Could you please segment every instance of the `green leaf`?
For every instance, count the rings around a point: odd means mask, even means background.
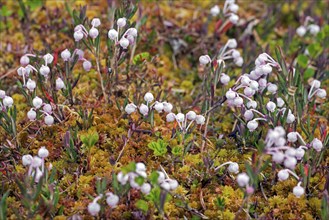
[[[172,148],[172,154],[176,156],[181,156],[183,154],[183,150],[182,147],[178,146],[176,146]]]
[[[221,210],[224,210],[225,206],[225,199],[220,197],[217,197],[215,201],[216,206]]]
[[[87,134],[82,134],[80,135],[80,139],[84,145],[88,147],[89,148],[93,146],[97,143],[99,139],[99,135],[98,135],[97,131],[91,131],[89,130]]]
[[[133,58],[133,63],[134,65],[139,64],[140,64],[145,60],[149,60],[151,57],[149,53],[147,52],[143,52],[138,54]]]
[[[321,44],[317,42],[316,43],[310,44],[307,48],[308,51],[310,56],[313,58],[315,58],[322,53],[322,49],[323,51]]]
[[[43,4],[42,0],[30,0],[25,3],[31,8],[29,9],[33,10],[37,9],[37,8],[42,6]]]
[[[9,11],[6,5],[5,5],[1,7],[0,12],[0,16],[6,17],[11,15],[12,13],[12,12],[10,9]]]
[[[168,143],[167,143],[163,140],[162,139],[158,139],[157,142],[152,142],[148,144],[148,147],[153,150],[153,152],[155,156],[164,156],[167,152],[167,147]]]
[[[136,169],[136,163],[134,162],[129,163],[127,166],[126,166],[122,168],[122,172],[125,174],[129,173],[130,172],[134,172]]]
[[[145,213],[148,211],[149,207],[148,208],[148,204],[145,200],[141,200],[141,199],[139,200],[135,203],[136,207]]]
[[[145,181],[143,177],[141,176],[137,176],[139,177],[135,177],[134,181],[140,186],[142,186]]]
[[[156,185],[158,182],[159,173],[156,171],[154,171],[150,174],[149,179],[152,185]]]
[[[297,62],[302,68],[306,68],[308,64],[308,60],[307,56],[306,56],[302,54],[300,54],[300,56],[299,54],[297,58]]]
[[[8,196],[10,191],[8,190],[7,192],[3,194],[0,202],[0,219],[1,219],[5,220],[7,216],[7,205],[6,200]]]
[[[311,68],[307,68],[305,72],[304,73],[304,80],[306,80],[314,76],[315,70]]]

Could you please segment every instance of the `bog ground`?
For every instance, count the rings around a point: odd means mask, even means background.
[[[200,1],[28,0],[0,2],[0,219],[259,219],[329,219],[329,168],[328,133],[329,105],[327,94],[329,87],[329,1],[237,1]]]

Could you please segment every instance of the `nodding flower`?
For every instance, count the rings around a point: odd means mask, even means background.
[[[131,104],[127,104],[125,108],[125,112],[128,114],[131,114],[136,111],[137,107],[134,103],[129,103]]]
[[[26,88],[31,92],[33,92],[36,87],[36,82],[34,80],[28,79],[27,83],[26,84]]]
[[[88,36],[88,32],[87,31],[83,25],[80,24],[76,26],[74,30],[74,38],[76,42],[78,42],[83,39],[83,38]]]
[[[148,92],[144,95],[144,99],[147,103],[148,104],[154,100],[154,97],[152,93]]]
[[[101,25],[101,22],[99,18],[93,18],[93,20],[91,22],[92,27],[97,27]]]
[[[211,62],[211,57],[210,59],[209,55],[202,55],[199,57],[199,61],[201,65],[206,65]]]
[[[92,66],[91,62],[85,59],[84,58],[83,67],[85,71],[90,71],[90,70]]]
[[[296,173],[295,173],[292,171],[288,169],[282,169],[284,170],[280,170],[277,175],[278,175],[278,177],[279,181],[283,181],[288,179],[289,178],[289,174],[293,175],[298,181],[299,179],[299,178]]]
[[[56,87],[56,90],[60,90],[64,88],[65,88],[65,86],[64,82],[61,78],[57,78],[55,83]]]
[[[107,194],[106,192],[107,199],[106,197],[106,202],[111,208],[115,208],[119,202],[119,196],[116,195],[110,192],[108,192]]]
[[[321,142],[319,139],[315,138],[311,143],[312,146],[314,150],[317,150],[315,151],[320,152],[322,150],[323,146],[322,140]]]
[[[304,188],[302,187],[301,186],[302,182],[299,182],[293,189],[293,194],[298,198],[300,198],[305,192]]]
[[[90,215],[91,214],[92,216],[96,216],[99,213],[101,208],[99,204],[96,202],[104,196],[101,194],[95,198],[91,203],[89,203],[87,208]]]
[[[320,88],[321,84],[321,82],[315,79],[315,80],[312,81],[311,88],[308,94],[308,100],[312,100],[310,99],[315,95],[320,98],[322,98],[322,99],[326,97],[327,93],[326,94],[326,90]]]
[[[14,103],[14,102],[13,98],[9,96],[5,96],[2,101],[2,105],[0,101],[0,106],[2,106],[3,104],[4,108],[10,108]]]
[[[189,111],[185,116],[183,113],[179,113],[175,115],[176,114],[172,113],[167,114],[166,118],[167,122],[172,122],[176,120],[177,124],[178,123],[180,130],[184,133],[188,132],[189,129],[194,122],[198,125],[203,125],[205,122],[205,117],[202,115],[198,115],[193,111]],[[188,120],[190,121],[188,124]]]
[[[251,133],[252,132],[255,131],[258,126],[259,125],[257,121],[261,120],[266,121],[268,120],[264,118],[256,118],[252,120],[247,123],[247,127]]]
[[[120,28],[124,27],[126,25],[126,21],[127,19],[123,17],[124,18],[119,18],[117,21],[117,26]]]
[[[210,14],[214,17],[215,17],[220,13],[220,9],[218,5],[213,6],[210,10]]]
[[[237,179],[236,177],[237,182],[240,187],[244,187],[249,185],[249,182],[250,178],[247,174],[243,172],[243,173],[238,174]]]
[[[71,56],[71,52],[67,49],[65,49],[65,50],[61,52],[61,58],[65,61],[69,61],[69,60]]]
[[[33,65],[28,64],[27,66],[23,67],[19,67],[17,70],[18,75],[23,77],[23,86],[26,86],[26,81],[25,77],[28,77],[32,71],[38,72],[37,69],[32,66]]]
[[[306,145],[306,143],[302,137],[298,132],[290,132],[289,134],[288,132],[287,138],[288,142],[294,143],[295,142],[299,139],[301,143],[301,144]]]
[[[231,173],[235,173],[236,175],[239,171],[239,167],[238,163],[229,161],[227,162],[226,162],[222,164],[215,168],[215,171],[219,170],[220,168],[224,166],[229,165],[228,170]]]
[[[52,63],[54,59],[54,58],[51,54],[47,53],[47,54],[43,56],[44,62],[45,60],[45,64],[47,67],[47,65]]]
[[[108,31],[108,39],[109,37],[112,41],[113,40],[117,41],[118,39],[118,32],[114,29],[112,29]]]

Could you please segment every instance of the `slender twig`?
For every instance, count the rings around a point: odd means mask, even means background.
[[[103,95],[106,103],[107,103],[107,101],[106,92],[104,87],[103,78],[101,74],[100,67],[99,56],[96,54],[95,53],[96,59],[97,70],[100,80],[100,82]]]

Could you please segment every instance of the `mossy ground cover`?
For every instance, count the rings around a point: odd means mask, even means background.
[[[0,59],[0,89],[13,99],[14,105],[6,109],[3,99],[0,129],[0,178],[1,182],[0,219],[214,219],[329,219],[328,131],[329,105],[328,99],[317,96],[307,97],[315,79],[321,81],[321,89],[329,92],[329,48],[328,1],[237,1],[239,21],[235,23],[230,13],[223,15],[225,1],[131,1],[46,0],[19,0],[0,3],[1,54]],[[270,55],[279,63],[265,79],[277,85],[277,92],[273,93],[267,88],[251,96],[258,104],[258,110],[268,116],[266,122],[258,121],[257,130],[251,132],[244,115],[244,107],[227,104],[226,92],[237,85],[240,76],[253,70],[256,57],[264,52]],[[266,153],[267,132],[277,126],[283,126],[287,133],[297,131],[306,142],[308,150],[293,170],[300,179],[292,178],[279,182],[277,174],[285,165],[273,163],[271,154]],[[155,101],[172,103],[174,113],[194,111],[205,119],[203,123],[195,121],[188,129],[182,129],[179,120],[169,121],[166,112],[157,113],[155,104],[145,116],[137,110],[127,115],[127,105],[134,102],[137,107],[144,102],[144,95],[148,92],[152,93]],[[33,92],[29,92],[23,85],[22,76],[17,75],[21,57],[26,54],[44,55],[49,53],[53,56],[50,76],[44,77],[37,73],[33,78],[37,83]],[[128,173],[134,171],[137,161],[146,164],[148,177],[139,181],[151,183],[153,188],[147,195],[140,192],[139,188],[120,186],[116,178],[120,171]],[[43,145],[50,152],[45,161],[46,171],[37,183],[22,163],[22,155],[37,155]],[[128,18],[125,29],[134,28],[139,32],[127,49],[119,42],[114,43],[108,36],[108,31],[117,26],[116,21],[123,17]],[[36,120],[29,120],[27,114],[34,104],[33,99],[36,95],[42,98],[43,102],[51,105],[54,123],[47,125],[44,120],[45,114],[38,112]],[[244,64],[229,60],[216,62],[216,55],[230,39],[235,39]],[[94,40],[85,36],[80,42],[74,39],[75,27],[80,24],[89,28],[92,18],[99,18],[102,24],[97,27],[99,34]],[[98,201],[102,209],[93,217],[88,210],[88,206],[98,195],[113,192],[120,196],[117,206],[112,208],[107,205],[105,195]],[[178,187],[171,191],[162,189],[152,178],[154,171],[162,171],[179,183]],[[288,113],[270,112],[267,107],[267,103],[281,97],[296,119],[291,124],[286,121]],[[62,62],[61,52],[68,48],[73,54],[76,49],[84,50],[84,58],[92,63],[88,72],[83,61]],[[226,166],[215,168],[229,161],[238,163],[240,172],[246,172],[251,179],[246,187],[240,187],[237,181],[237,174],[229,171]],[[319,25],[320,29],[314,36],[310,32],[300,37],[295,30],[306,22],[308,16],[313,19],[310,23]],[[299,199],[293,194],[293,188],[300,183],[306,191]],[[316,137],[324,144],[320,152],[312,149],[312,142]],[[199,57],[207,53],[212,60],[206,65],[200,65]],[[64,79],[65,89],[55,89],[57,76]],[[220,8],[219,15],[213,16],[210,9],[217,4]],[[231,78],[228,83],[220,83],[221,72]]]

